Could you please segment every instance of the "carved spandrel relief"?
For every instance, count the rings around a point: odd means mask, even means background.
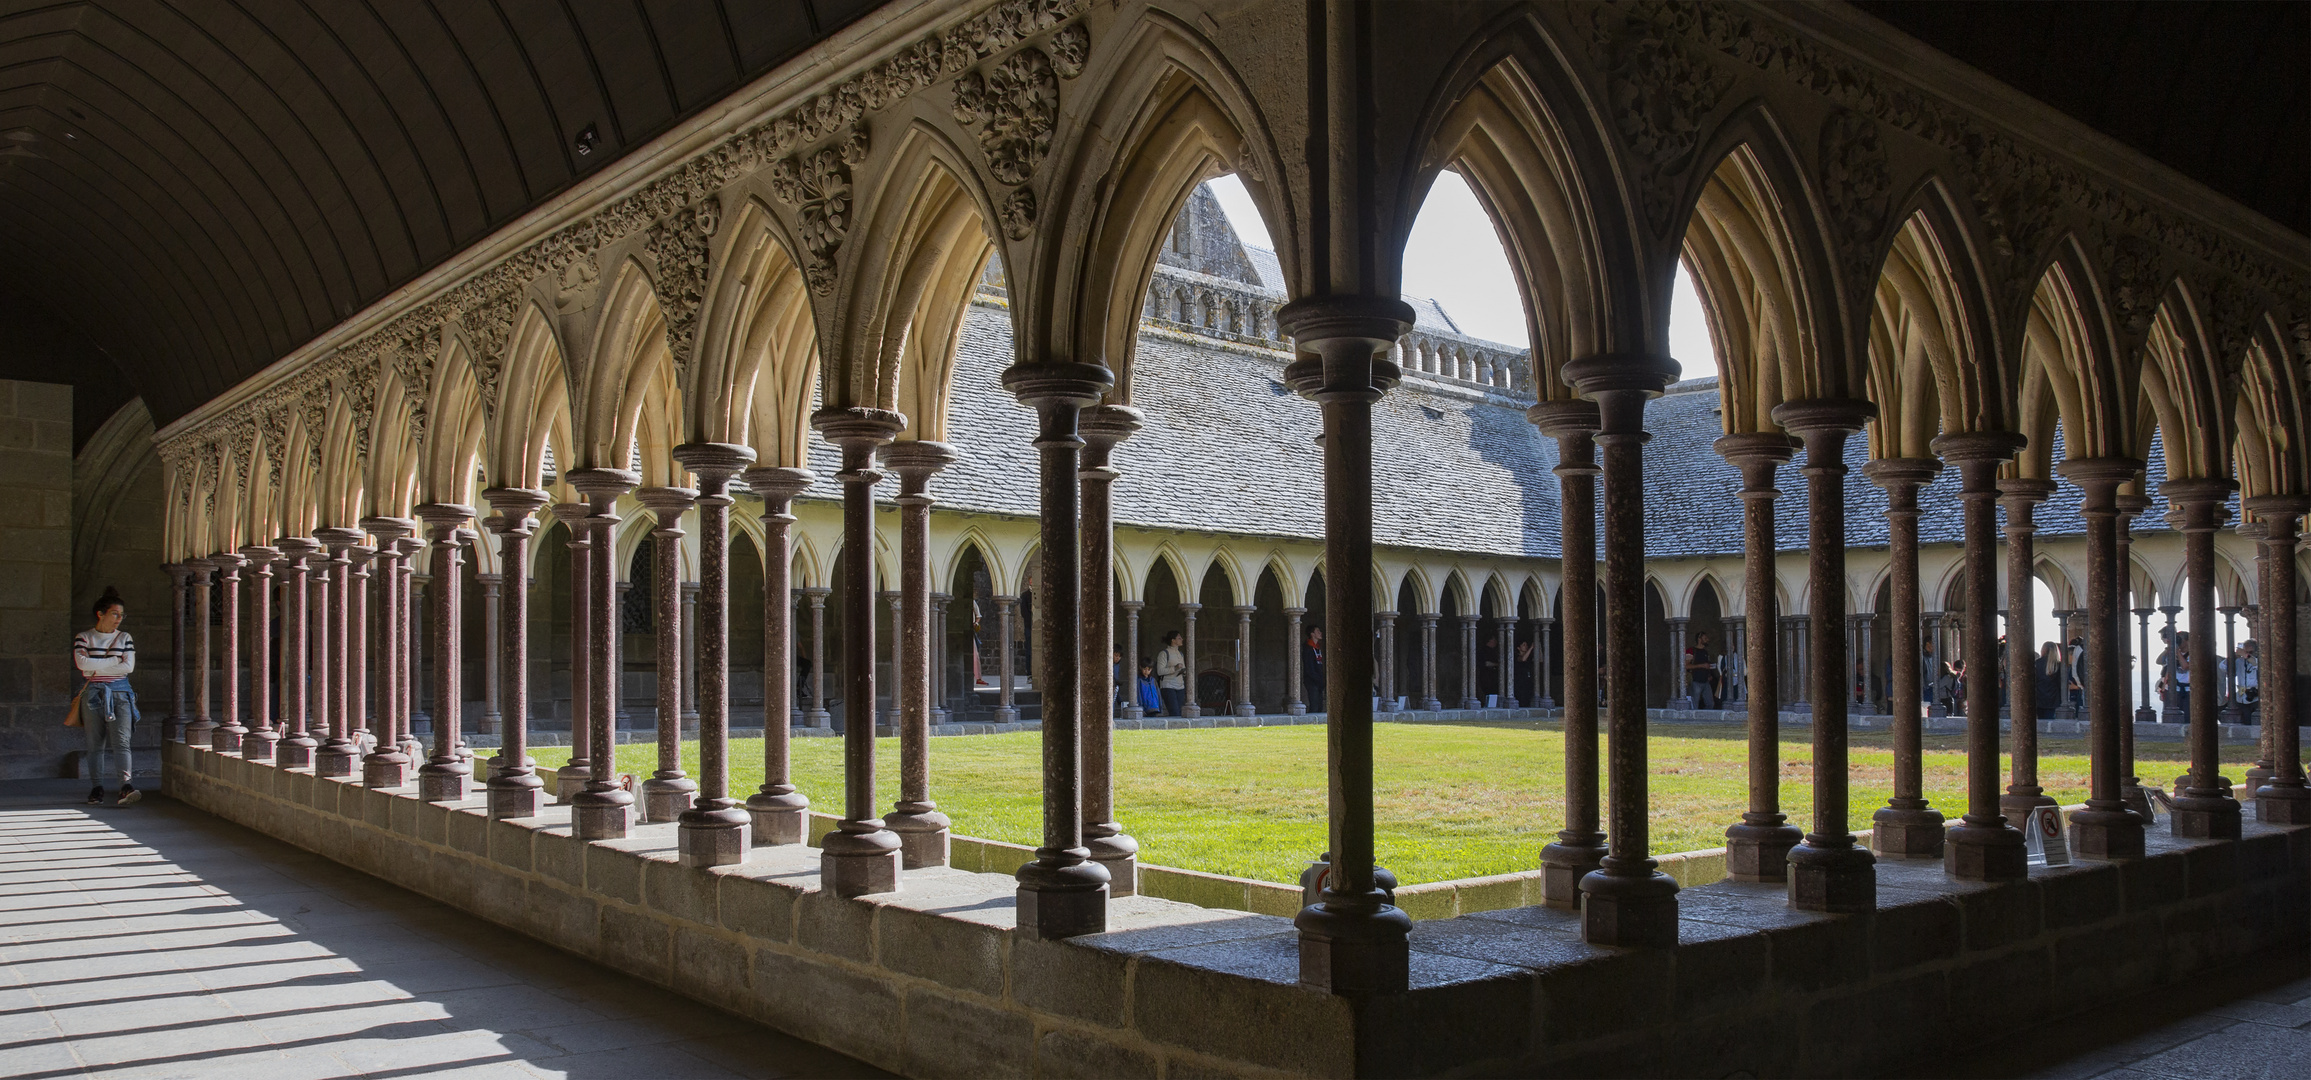
[[[1891,172],[1877,123],[1851,110],[1835,110],[1824,122],[1820,147],[1822,192],[1840,259],[1850,279],[1860,285],[1874,281],[1878,257],[1877,239],[1885,227],[1892,190]]]
[[[717,233],[721,216],[720,199],[711,195],[651,229],[645,249],[658,266],[654,283],[665,320],[669,347],[679,379],[687,386],[697,322],[710,272],[712,239]]]
[[[1642,168],[1636,184],[1647,221],[1659,232],[1672,230],[1685,186],[1682,179],[1694,165],[1704,122],[1733,84],[1730,75],[1712,65],[1687,44],[1675,25],[1687,20],[1681,8],[1652,4],[1597,9],[1592,26],[1593,37],[1602,46],[1609,110],[1615,126]]]
[[[835,258],[853,222],[853,195],[851,167],[865,159],[869,147],[865,130],[860,128],[836,145],[781,160],[772,166],[769,179],[774,197],[797,212],[797,238],[803,249],[804,276],[812,292],[822,296],[832,294],[836,276]]]

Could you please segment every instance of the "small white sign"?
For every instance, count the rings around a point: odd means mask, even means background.
[[[2029,866],[2066,866],[2070,864],[2060,807],[2039,806],[2032,809],[2025,822],[2024,829]]]

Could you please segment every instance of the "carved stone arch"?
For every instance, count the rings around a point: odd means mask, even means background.
[[[314,529],[325,523],[319,519],[320,479],[318,471],[309,464],[318,453],[325,431],[320,424],[311,422],[303,409],[291,409],[286,442],[288,466],[284,470],[281,492],[281,518],[285,536],[310,536]]]
[[[1707,589],[1715,596],[1720,612],[1733,611],[1732,592],[1724,584],[1718,581],[1714,572],[1704,570],[1693,579],[1679,601],[1679,610],[1689,613],[1693,610],[1703,591]],[[1874,588],[1869,594],[1875,596]]]
[[[1408,584],[1415,603],[1415,610],[1399,612],[1400,616],[1413,616],[1439,613],[1440,586],[1420,564],[1415,563],[1407,566],[1397,585],[1396,591],[1391,594],[1391,602]]]
[[[2021,429],[2013,405],[2017,384],[2011,373],[2019,366],[1999,347],[1985,294],[1960,220],[1938,183],[1930,181],[1915,195],[1886,249],[1876,277],[1868,332],[1869,394],[1880,410],[1870,432],[1872,457],[1932,457],[1931,442],[1941,432],[2008,431]]]
[[[475,476],[487,461],[487,420],[480,383],[474,368],[476,354],[463,334],[452,333],[447,339],[433,379],[432,396],[427,410],[433,419],[424,442],[419,501],[475,506],[480,495]]]
[[[830,586],[831,555],[822,559],[811,537],[798,529],[792,536],[792,560],[791,579],[795,588],[826,587]]]
[[[976,526],[966,525],[959,536],[953,541],[948,559],[941,573],[934,580],[934,591],[943,591],[960,571],[969,553],[975,550],[999,593],[1004,583],[1009,580],[1009,574],[1000,557],[998,546]]]
[[[1728,127],[1725,134],[1745,136],[1729,145],[1696,190],[1681,250],[1705,312],[1718,361],[1723,422],[1728,433],[1777,432],[1770,410],[1787,401],[1863,396],[1866,390],[1864,357],[1831,358],[1845,338],[1823,240],[1807,224],[1813,213],[1804,197],[1805,185],[1780,134],[1760,108]],[[1673,274],[1665,267],[1659,274],[1664,290]]]
[[[2306,459],[2306,437],[2311,419],[2307,412],[2301,366],[2291,361],[2289,344],[2277,318],[2267,311],[2258,317],[2241,375],[2241,385],[2236,404],[2237,437],[2233,455],[2243,497],[2311,492],[2311,462]]]
[[[1303,606],[1308,583],[1298,579],[1290,562],[1280,550],[1270,549],[1260,568],[1274,575],[1281,596],[1285,598],[1286,606]],[[1259,574],[1255,572],[1252,576],[1255,589]]]
[[[1186,559],[1169,537],[1157,544],[1142,575],[1140,588],[1143,596],[1147,590],[1146,582],[1151,578],[1156,566],[1160,564],[1168,568],[1173,577],[1176,591],[1185,599],[1192,603],[1193,590],[1200,585],[1200,578],[1190,576]]]
[[[2075,239],[2058,244],[2034,288],[2019,340],[2021,375],[2021,432],[2031,440],[2019,463],[2022,475],[2037,478],[2051,477],[2052,427],[2040,428],[2051,419],[2063,433],[2066,457],[2083,458],[2140,455],[2136,404],[2139,397],[2126,372],[2134,366],[2113,350],[2111,327],[2094,271]]]
[[[2034,561],[2033,572],[2035,578],[2046,583],[2055,607],[2065,609],[2083,606],[2084,595],[2065,567],[2056,559],[2041,556]]]
[[[1443,611],[1444,601],[1448,595],[1453,599],[1460,615],[1468,615],[1476,612],[1480,594],[1462,567],[1456,563],[1449,565],[1444,574],[1437,582],[1438,590],[1433,599],[1433,610],[1439,613]]]
[[[2204,315],[2205,298],[2180,277],[2172,283],[2145,342],[2140,383],[2142,393],[2156,415],[2164,449],[2166,478],[2228,478],[2235,419],[2232,396]],[[2148,431],[2140,435],[2138,458],[2148,458]]]
[[[549,456],[563,473],[572,466],[574,448],[569,377],[557,320],[546,306],[532,299],[525,302],[516,317],[499,374],[499,403],[491,420],[495,426],[489,472],[492,482],[500,486],[538,488],[544,486]]]
[[[664,316],[648,273],[638,260],[629,258],[621,264],[607,292],[592,354],[584,372],[582,397],[575,412],[579,458],[571,467],[629,468],[639,447],[644,486],[672,485],[680,472],[667,453],[681,437],[680,394],[663,327]]]
[[[1247,575],[1245,566],[1230,546],[1224,541],[1214,547],[1193,584],[1192,595],[1199,595],[1203,584],[1214,568],[1218,569],[1226,582],[1229,595],[1236,605],[1251,604],[1252,589],[1256,583],[1256,574]]]

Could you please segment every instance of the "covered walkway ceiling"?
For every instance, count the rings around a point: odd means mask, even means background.
[[[95,420],[137,393],[163,426],[534,206],[877,6],[877,0],[340,0],[193,3],[170,0],[0,0],[0,376],[74,382]],[[2302,48],[2291,63],[2264,63],[2310,15],[2305,4],[2144,4],[2129,22],[2099,4],[1858,5],[2300,231],[2309,231]],[[2050,58],[2103,81],[2032,80],[2031,67]]]

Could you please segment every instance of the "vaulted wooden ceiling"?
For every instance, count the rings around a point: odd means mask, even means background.
[[[80,383],[125,377],[164,425],[526,211],[857,18],[880,0],[0,0],[0,300],[0,310],[41,310],[109,356],[119,373],[85,373]],[[0,376],[45,367],[41,357],[14,358],[0,343]]]

